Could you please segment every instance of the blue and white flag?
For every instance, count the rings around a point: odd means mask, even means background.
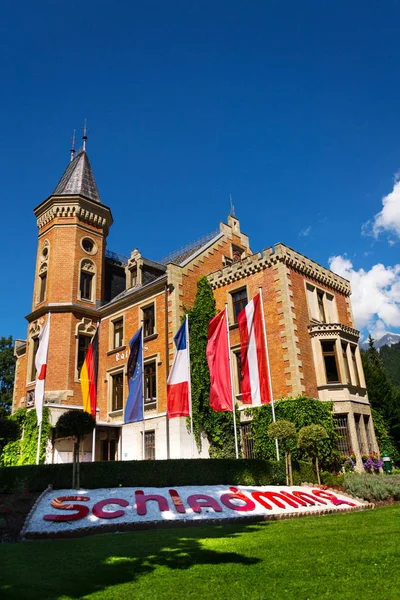
[[[125,408],[124,419],[124,423],[129,423],[143,421],[144,416],[143,407],[143,358],[142,335],[142,328],[140,328],[129,342],[130,349],[130,353],[127,366],[127,371],[129,392]]]

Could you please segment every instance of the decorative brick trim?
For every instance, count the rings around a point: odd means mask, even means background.
[[[307,326],[309,331],[310,337],[328,337],[334,335],[339,336],[344,339],[352,342],[357,343],[360,335],[359,331],[343,324],[337,323],[319,323],[317,324],[312,324]]]
[[[220,270],[210,274],[208,278],[213,289],[224,286],[235,281],[239,280],[278,263],[282,263],[287,266],[320,283],[347,296],[351,295],[351,290],[349,282],[336,274],[288,247],[282,244],[277,244],[274,248],[270,247],[260,252],[245,258],[241,261],[228,266]]]
[[[79,197],[66,198],[62,199],[55,197],[50,197],[48,200],[35,209],[35,214],[37,218],[37,226],[40,229],[51,221],[56,218],[76,218],[81,221],[100,229],[108,230],[112,223],[112,217],[109,209],[103,205],[97,205],[97,203],[91,202]]]

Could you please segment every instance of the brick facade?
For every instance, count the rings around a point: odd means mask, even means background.
[[[358,333],[354,328],[348,282],[282,244],[255,254],[251,252],[248,237],[241,232],[239,220],[231,215],[226,224],[220,223],[219,232],[163,264],[144,259],[136,249],[126,262],[117,258],[113,269],[125,278],[120,292],[106,302],[106,239],[112,220],[110,208],[80,193],[72,195],[63,194],[51,196],[35,209],[39,231],[32,311],[28,317],[27,341],[17,341],[15,351],[17,359],[13,410],[33,404],[30,393],[35,387],[31,380],[34,342],[50,313],[51,323],[45,401],[55,415],[64,409],[82,406],[77,360],[79,339],[83,336],[92,337],[99,325],[98,432],[94,445],[96,460],[114,455],[116,459],[137,458],[144,429],[158,435],[155,445],[156,457],[187,456],[190,451],[184,418],[179,425],[166,422],[166,381],[174,354],[173,338],[186,308],[193,306],[199,279],[206,274],[213,289],[218,311],[227,303],[230,320],[230,338],[232,353],[240,348],[239,332],[233,318],[232,292],[245,288],[248,301],[262,289],[273,393],[274,399],[305,394],[323,401],[334,395],[336,413],[348,415],[352,448],[356,446],[354,414],[368,415],[372,450],[377,450],[357,343]],[[123,425],[123,408],[112,410],[112,383],[115,376],[122,372],[124,402],[128,392],[126,373],[130,339],[141,325],[144,308],[154,306],[154,332],[144,340],[144,362],[156,365],[157,402],[146,411],[145,424]],[[320,341],[329,333],[339,352],[347,344],[347,353],[357,351],[358,366],[351,366],[359,369],[360,385],[338,383],[332,386],[327,384]],[[327,325],[313,317],[310,305],[313,293],[334,308],[337,323],[327,319]],[[89,273],[90,298],[81,298],[81,270]],[[123,319],[122,343],[114,348],[114,323]],[[62,451],[55,450],[51,460],[63,460]],[[344,355],[337,358],[339,371],[343,375]],[[93,242],[89,250],[82,242],[85,238]],[[235,384],[238,403],[240,399],[236,374]],[[44,272],[46,277],[44,295],[42,290]],[[168,452],[161,447],[168,444]]]

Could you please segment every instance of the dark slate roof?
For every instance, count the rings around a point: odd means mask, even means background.
[[[208,245],[210,241],[217,237],[221,232],[217,230],[210,233],[180,249],[173,252],[159,260],[158,262],[162,264],[166,264],[172,262],[177,265],[181,265],[193,255],[197,253],[201,248]]]
[[[85,151],[81,151],[69,164],[52,195],[80,195],[96,202],[101,202],[97,187],[90,164],[88,157]]]

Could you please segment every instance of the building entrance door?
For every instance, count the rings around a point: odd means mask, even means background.
[[[105,427],[99,427],[98,431],[99,447],[99,456],[98,460],[105,461],[114,461],[119,460],[118,453],[119,428]]]

